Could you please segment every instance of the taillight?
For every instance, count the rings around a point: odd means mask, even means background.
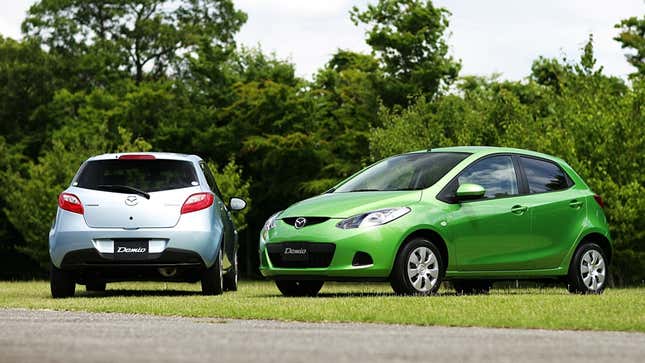
[[[154,160],[156,159],[154,155],[144,154],[125,154],[127,155],[122,155],[117,158],[120,160]]]
[[[604,208],[604,203],[602,197],[596,194],[595,196],[594,194],[594,198],[595,200],[601,208]]]
[[[67,193],[60,193],[58,200],[58,204],[61,209],[69,211],[74,213],[83,214],[84,210],[83,206],[79,198],[73,194]]]
[[[214,200],[213,194],[209,193],[197,193],[189,196],[184,203],[181,209],[181,214],[184,214],[202,210],[209,207],[213,204]]]

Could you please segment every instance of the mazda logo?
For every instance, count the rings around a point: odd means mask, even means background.
[[[137,196],[131,195],[125,199],[125,204],[129,206],[134,206],[138,204],[138,200]]]
[[[306,218],[302,217],[300,217],[296,219],[294,223],[294,227],[297,229],[299,229],[305,226],[306,224]]]

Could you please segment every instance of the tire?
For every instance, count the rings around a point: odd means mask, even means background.
[[[222,259],[222,253],[221,249],[220,249],[217,257],[214,264],[210,267],[206,269],[203,273],[201,281],[202,291],[203,295],[221,295],[223,292],[223,282]]]
[[[88,282],[86,285],[86,291],[91,292],[105,292],[106,288],[106,283],[104,282],[96,281],[94,282]]]
[[[308,296],[312,297],[316,296],[321,289],[324,284],[324,281],[308,281],[280,280],[276,280],[275,283],[277,287],[281,292],[284,296],[291,297],[299,297]]]
[[[430,295],[436,293],[440,286],[445,268],[440,252],[434,243],[424,238],[414,238],[405,244],[400,251],[395,261],[390,279],[391,285],[395,293],[401,295]]]
[[[62,270],[51,264],[50,277],[50,284],[51,294],[53,298],[65,298],[74,296],[76,283],[73,273],[68,271]]]
[[[607,258],[603,249],[598,245],[594,243],[586,243],[578,247],[573,257],[570,265],[567,279],[569,292],[579,294],[602,294],[608,281],[609,274]]]
[[[223,291],[238,291],[238,263],[237,252],[234,257],[233,265],[229,272],[224,275],[223,286]]]
[[[492,286],[491,282],[487,280],[453,280],[452,284],[455,290],[458,295],[467,295],[484,294],[488,294]]]

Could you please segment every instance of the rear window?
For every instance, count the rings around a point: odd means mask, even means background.
[[[524,157],[520,157],[520,161],[526,175],[530,193],[541,193],[566,189],[573,184],[571,181],[558,165],[553,163],[537,159]]]
[[[100,190],[102,185],[113,185],[133,187],[147,192],[151,192],[184,188],[199,185],[196,173],[193,164],[188,161],[155,159],[157,160],[99,160],[86,162],[72,185],[82,188]]]

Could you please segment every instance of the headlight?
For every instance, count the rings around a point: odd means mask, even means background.
[[[404,207],[400,207],[398,208],[391,208],[373,211],[351,217],[341,221],[336,226],[342,229],[350,229],[354,228],[376,226],[386,224],[403,216],[411,211],[410,208]]]
[[[278,211],[270,217],[269,218],[265,223],[262,230],[267,231],[275,227],[277,218],[280,213],[282,213],[282,211]]]

